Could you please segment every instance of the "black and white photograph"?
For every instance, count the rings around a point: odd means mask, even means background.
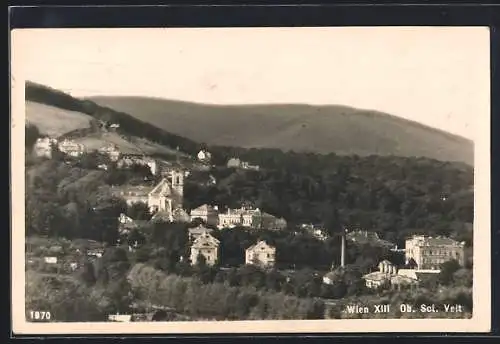
[[[376,332],[435,331],[477,332],[490,330],[490,81],[489,30],[481,27],[355,27],[278,28],[22,29],[12,31],[12,104],[11,125],[13,326],[21,333],[143,333]]]

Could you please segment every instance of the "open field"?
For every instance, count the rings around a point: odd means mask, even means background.
[[[57,137],[77,129],[89,128],[89,123],[92,117],[88,115],[79,112],[66,110],[61,108],[51,106],[30,101],[26,101],[26,121],[37,126],[42,133],[48,135]]]
[[[104,133],[98,133],[75,139],[75,141],[84,145],[89,150],[95,150],[110,144],[115,144],[123,154],[143,154],[147,155],[160,154],[169,154],[186,156],[185,154],[142,138],[130,137],[125,137],[113,132],[108,132]]]

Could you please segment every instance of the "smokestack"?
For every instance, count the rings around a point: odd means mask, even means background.
[[[344,230],[341,236],[341,267],[343,268],[345,265],[345,242],[346,238],[345,237],[345,230]]]

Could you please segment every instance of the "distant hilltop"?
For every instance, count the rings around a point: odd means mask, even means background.
[[[424,157],[443,161],[460,162],[473,166],[474,154],[473,142],[468,139],[387,114],[341,106],[275,105],[244,105],[220,106],[142,97],[93,97],[86,99],[78,99],[59,91],[43,85],[26,82],[26,94],[28,119],[50,132],[61,133],[87,126],[90,118],[116,121],[122,125],[121,130],[138,137],[145,137],[164,146],[179,150],[194,156],[204,145],[249,148],[273,148],[288,151],[346,155],[389,155],[407,157]],[[46,122],[47,116],[54,120]]]
[[[445,161],[463,162],[473,166],[474,150],[473,142],[465,138],[397,117],[379,112],[335,105],[327,106],[293,105],[288,104],[276,105],[209,105],[153,98],[137,97],[112,97],[100,96],[87,98],[97,104],[123,112],[175,134],[183,136],[195,141],[218,146],[230,146],[246,148],[278,148],[286,151],[345,154],[370,155],[390,155],[412,157],[425,157]]]

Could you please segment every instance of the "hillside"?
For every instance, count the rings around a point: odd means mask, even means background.
[[[88,128],[92,117],[86,114],[57,107],[43,104],[31,101],[26,101],[26,105],[25,109],[26,113],[26,122],[37,126],[41,133],[51,136],[59,136],[78,129]]]
[[[422,156],[445,161],[459,161],[473,165],[473,143],[466,139],[413,122],[375,111],[363,110],[343,106],[273,105],[261,105],[223,106],[199,104],[168,100],[138,97],[92,97],[88,99],[100,105],[122,111],[165,130],[209,145],[266,148],[276,148],[288,151],[346,154],[356,154],[361,156],[372,155]]]
[[[144,122],[124,113],[98,105],[92,102],[75,98],[58,90],[42,85],[27,81],[25,89],[26,105],[26,122],[36,125],[42,134],[58,137],[62,135],[75,139],[92,149],[96,149],[110,143],[117,145],[124,153],[143,153],[152,155],[175,156],[185,157],[189,154],[196,154],[200,148],[197,143],[166,131]],[[97,130],[90,128],[92,119],[109,124],[117,123],[121,126],[114,132],[107,132],[107,130]]]

